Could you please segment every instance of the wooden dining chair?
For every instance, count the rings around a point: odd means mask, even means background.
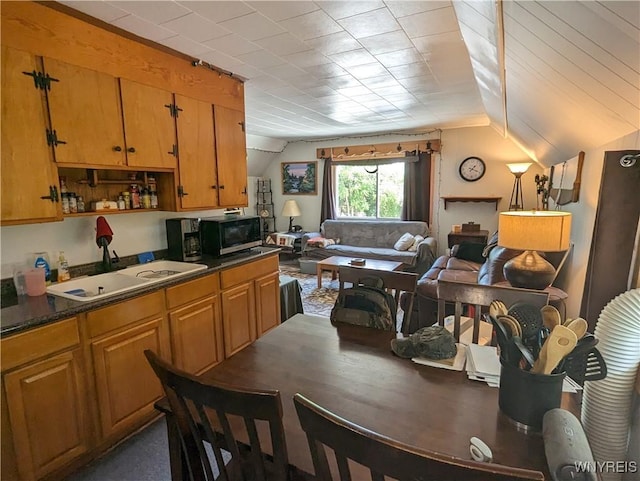
[[[172,426],[168,426],[168,432],[177,438],[169,441],[179,443],[180,459],[172,459],[172,480],[177,481],[187,479],[191,481],[238,480],[272,480],[283,481],[290,480],[287,449],[282,419],[283,414],[279,392],[274,390],[257,390],[203,382],[193,376],[174,367],[149,350],[144,350],[145,355],[162,384],[170,406]],[[232,430],[229,416],[237,416],[244,419],[248,443],[238,441],[238,433]],[[269,440],[263,439],[259,434],[256,421],[265,421],[269,427]],[[273,456],[263,454],[262,445],[266,440],[271,444]],[[232,458],[225,463],[222,449],[230,453]],[[207,454],[208,450],[213,452],[213,459]]]
[[[410,299],[407,311],[404,314],[401,330],[404,334],[407,329],[408,331],[415,296],[418,277],[417,273],[411,273],[399,271],[387,271],[345,266],[339,266],[339,290],[343,291],[345,282],[355,285],[361,284],[367,278],[374,278],[382,280],[384,288],[393,290],[396,304],[396,316],[399,303],[400,293],[403,291],[409,293]]]
[[[333,451],[340,481],[355,479],[364,481],[360,473],[357,478],[352,474],[353,462],[368,468],[371,481],[383,480],[386,476],[397,480],[470,481],[485,480],[489,481],[526,480],[544,480],[544,475],[539,472],[458,458],[407,445],[367,429],[343,418],[318,405],[297,392],[293,398],[295,407],[303,430],[306,434],[310,450],[317,481],[334,481],[326,448]]]
[[[453,334],[456,342],[460,342],[461,326],[461,320],[464,305],[473,306],[473,321],[472,342],[477,344],[479,339],[481,315],[483,308],[487,308],[493,300],[500,300],[508,307],[518,302],[529,304],[535,307],[540,308],[548,304],[549,294],[544,291],[487,285],[481,285],[439,280],[437,284],[438,310],[437,317],[439,325],[444,325],[446,303],[454,303],[454,325]]]

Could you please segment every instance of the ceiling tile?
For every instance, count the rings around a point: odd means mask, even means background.
[[[459,27],[452,7],[445,8],[436,10],[400,18],[399,17],[398,21],[409,37],[412,38],[455,31],[459,31]]]
[[[378,77],[388,72],[378,61],[373,63],[355,66],[348,69],[349,73],[359,80],[369,78]]]
[[[139,36],[153,41],[157,41],[175,36],[175,32],[150,22],[134,15],[130,15],[117,19],[112,22],[113,25],[133,33]]]
[[[361,44],[348,33],[344,31],[339,32],[304,41],[310,46],[326,55],[328,55],[361,48]]]
[[[359,81],[349,74],[345,74],[347,75],[343,75],[324,79],[324,84],[328,85],[336,90],[340,88],[350,87],[362,85]]]
[[[280,65],[287,63],[282,58],[272,54],[263,50],[260,50],[236,56],[237,58],[243,62],[255,67],[260,68],[265,68]]]
[[[425,62],[412,63],[414,64],[405,65],[397,67],[392,67],[388,69],[391,74],[397,79],[403,79],[425,75],[432,74],[429,68]]]
[[[230,72],[234,72],[235,68],[244,65],[240,61],[221,52],[212,50],[208,52],[201,55],[201,59],[213,65]]]
[[[421,1],[409,0],[411,1],[399,1],[387,0],[385,3],[387,7],[397,18],[407,16],[451,6],[451,1],[439,1],[435,0]]]
[[[182,17],[164,23],[162,26],[171,30],[183,36],[198,42],[202,42],[227,35],[231,32],[223,27],[214,23],[203,17],[195,13],[191,13]]]
[[[342,27],[322,10],[318,10],[307,14],[279,22],[280,25],[299,38],[305,40],[321,37],[342,31]]]
[[[385,87],[395,87],[400,85],[396,79],[388,72],[386,74],[378,77],[363,79],[362,83],[370,88],[375,89]]]
[[[386,33],[367,37],[359,39],[359,43],[371,53],[375,55],[404,49],[414,46],[403,30],[397,30],[395,31]]]
[[[360,95],[366,95],[372,92],[366,87],[362,85],[358,85],[360,86],[356,86],[336,89],[337,92],[350,98],[351,96]]]
[[[174,2],[162,1],[137,1],[116,2],[114,5],[139,17],[154,23],[159,24],[189,14],[190,10]]]
[[[428,75],[418,76],[398,79],[398,82],[408,90],[414,92],[420,88],[426,86],[432,85],[437,87],[437,84],[433,75],[429,74]]]
[[[381,1],[321,1],[317,3],[321,8],[333,18],[337,20],[384,7],[384,3]]]
[[[328,63],[305,68],[305,70],[315,77],[322,78],[328,78],[340,76],[346,74],[346,70],[341,67],[335,63]]]
[[[454,46],[465,45],[459,30],[455,32],[449,32],[433,35],[417,37],[412,38],[411,40],[418,51],[423,54],[431,53],[436,50],[440,50],[443,48]]]
[[[283,56],[306,51],[312,48],[289,33],[281,33],[283,34],[276,35],[256,41],[257,44],[277,55]]]
[[[274,21],[280,21],[306,14],[319,9],[318,5],[311,1],[289,1],[258,1],[246,2],[252,7]]]
[[[256,11],[244,2],[236,1],[181,1],[180,4],[191,10],[216,23],[224,21],[249,14]]]
[[[99,2],[93,1],[72,1],[64,0],[60,2],[70,7],[81,11],[91,16],[102,20],[106,22],[111,22],[117,19],[128,15],[128,12],[115,5],[103,1]]]
[[[305,51],[283,56],[285,60],[302,68],[308,69],[308,68],[325,64],[331,63],[331,60],[321,53],[315,50],[309,50]]]
[[[175,50],[197,58],[202,54],[208,53],[210,49],[204,45],[182,36],[178,35],[167,39],[160,40],[159,43],[160,43]]]
[[[351,67],[375,62],[375,58],[364,49],[360,48],[360,49],[348,51],[330,55],[330,58],[338,64],[347,70]]]
[[[248,53],[263,50],[260,46],[232,32],[231,34],[203,43],[213,49],[218,50],[232,56],[239,56]]]
[[[220,23],[224,27],[237,34],[249,40],[253,41],[279,34],[286,31],[276,23],[259,13],[255,12],[244,16],[231,19]]]
[[[298,77],[305,74],[306,72],[298,67],[291,64],[285,64],[266,68],[262,68],[264,72],[277,78],[287,81],[287,79],[294,77]]]
[[[389,97],[402,96],[410,96],[409,92],[402,85],[398,83],[397,85],[393,85],[380,87],[375,88],[375,92],[386,99]],[[373,88],[370,85],[369,88]]]
[[[414,47],[402,50],[376,55],[377,60],[386,67],[395,67],[408,64],[424,62],[422,57]]]
[[[400,26],[391,13],[385,8],[381,8],[376,10],[349,17],[338,21],[338,23],[356,39],[391,32],[400,29]]]
[[[246,64],[238,66],[234,68],[234,74],[239,76],[246,80],[251,79],[260,75],[261,75],[261,71],[256,68]]]

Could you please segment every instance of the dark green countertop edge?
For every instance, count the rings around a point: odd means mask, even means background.
[[[81,302],[50,295],[46,295],[35,297],[22,296],[17,304],[0,309],[0,337],[8,336],[50,323],[59,320],[68,318],[89,311],[156,291],[191,280],[209,275],[215,272],[233,267],[268,256],[277,255],[280,249],[276,248],[258,247],[250,251],[229,256],[221,259],[206,258],[196,263],[205,264],[209,267],[171,280],[157,283],[107,298],[96,301]]]

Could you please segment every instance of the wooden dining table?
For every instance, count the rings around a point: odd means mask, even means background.
[[[474,435],[484,441],[493,451],[493,462],[502,465],[540,471],[550,480],[541,434],[521,432],[498,408],[498,390],[478,381],[469,380],[464,371],[458,372],[416,364],[410,360],[397,357],[390,349],[390,341],[397,333],[349,325],[333,326],[328,318],[314,315],[297,314],[246,348],[201,375],[204,381],[217,381],[255,388],[280,390],[283,407],[283,419],[290,464],[303,471],[314,473],[306,437],[299,424],[292,399],[295,393],[300,393],[329,410],[368,429],[410,445],[464,459],[470,459],[469,442]],[[561,407],[576,413],[578,403],[575,395],[564,393]]]

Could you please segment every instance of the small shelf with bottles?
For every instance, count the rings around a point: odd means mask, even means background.
[[[67,194],[74,193],[76,198],[82,197],[84,204],[84,211],[66,212],[63,206],[63,218],[102,215],[139,213],[166,210],[175,210],[175,188],[172,172],[133,171],[129,170],[94,169],[59,167],[58,171],[60,180],[59,190],[61,193],[66,190]],[[148,207],[131,208],[131,201],[129,197],[129,208],[121,209],[123,200],[126,204],[124,192],[126,191],[131,197],[130,188],[131,184],[137,184],[141,202],[143,189],[147,189],[148,196],[147,203]],[[100,210],[94,210],[94,202],[111,201],[114,207]],[[151,191],[155,189],[155,200]]]
[[[256,212],[261,218],[261,222],[260,226],[261,230],[261,237],[264,242],[269,234],[276,231],[274,208],[272,197],[271,183],[271,179],[258,179],[257,182],[256,194],[257,194]]]

